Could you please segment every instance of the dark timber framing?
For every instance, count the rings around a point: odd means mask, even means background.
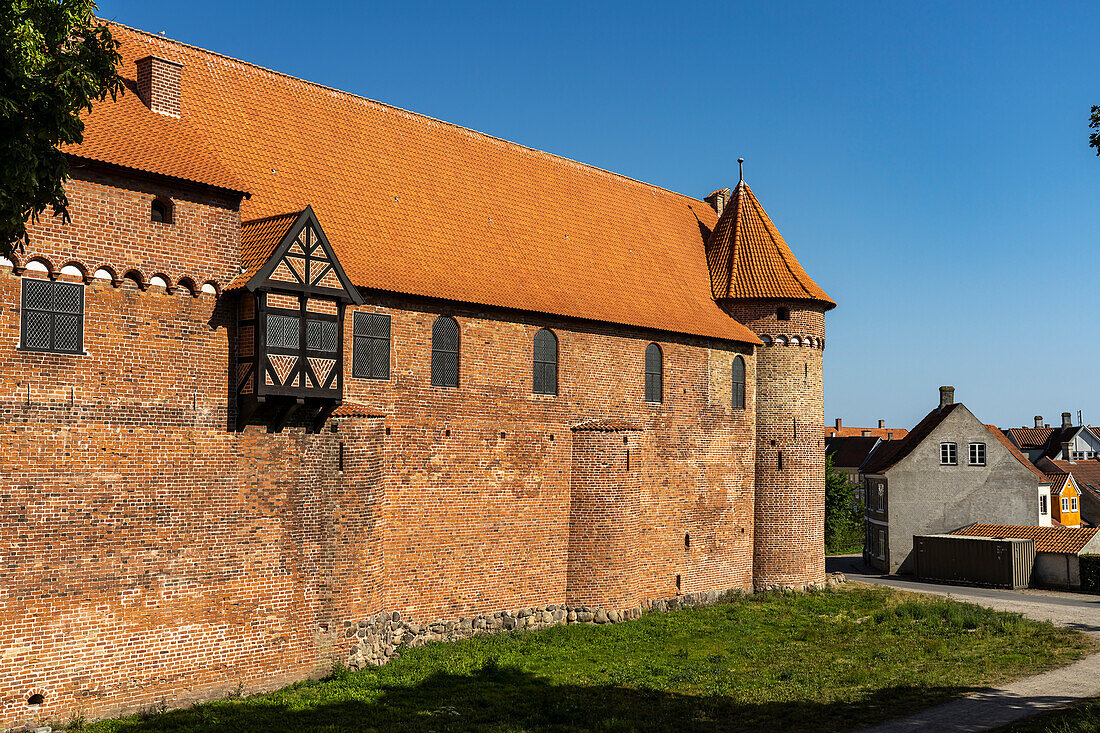
[[[237,342],[237,362],[243,368],[235,375],[238,406],[238,430],[263,408],[270,430],[279,431],[295,413],[306,412],[312,430],[319,430],[342,400],[344,379],[344,314],[348,303],[362,304],[364,300],[343,270],[311,207],[306,207],[273,249],[265,263],[247,282],[238,302]],[[296,242],[307,245],[304,252],[295,256],[298,266],[283,268],[294,276],[295,282],[271,277]],[[284,319],[286,339],[280,344],[269,341],[269,322],[273,319]],[[333,272],[342,288],[319,284]],[[317,366],[318,360],[335,362],[327,374]],[[292,364],[281,378],[274,363]]]

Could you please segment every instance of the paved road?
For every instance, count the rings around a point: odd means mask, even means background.
[[[914,733],[918,731],[987,731],[1044,711],[1065,706],[1082,698],[1100,695],[1100,654],[1094,654],[1069,666],[972,695],[869,729],[863,733]],[[1048,620],[1061,625],[1082,630],[1100,640],[1100,596],[1037,590],[1014,591],[922,582],[895,576],[885,576],[864,568],[858,555],[828,558],[827,569],[831,572],[844,572],[851,581],[888,586],[911,591],[951,597],[1001,610],[1018,612],[1036,620]]]

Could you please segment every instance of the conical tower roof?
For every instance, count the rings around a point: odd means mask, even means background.
[[[834,308],[836,304],[806,273],[747,184],[741,181],[735,189],[710,236],[707,246],[707,256],[714,299],[793,299],[817,301],[826,305],[826,309]]]

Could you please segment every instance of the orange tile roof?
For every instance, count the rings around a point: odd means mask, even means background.
[[[1050,483],[1050,488],[1051,496],[1056,498],[1059,497],[1069,478],[1069,475],[1064,473],[1058,474],[1046,473],[1046,478]]]
[[[837,305],[805,272],[749,187],[742,181],[738,185],[709,238],[707,256],[715,298],[764,298],[807,299],[825,303],[828,309]]]
[[[93,110],[81,116],[86,128],[82,144],[62,147],[63,151],[75,157],[216,187],[242,193],[247,192],[247,186],[220,161],[203,141],[203,137],[188,120],[151,112],[140,99],[132,86],[127,86],[115,101],[107,100],[93,105]]]
[[[1018,461],[1024,465],[1044,483],[1049,480],[1046,474],[1034,465],[1009,439],[999,427],[987,423],[986,427],[989,431]]]
[[[182,119],[253,196],[242,203],[242,219],[259,219],[312,206],[349,277],[360,287],[754,343],[759,339],[714,303],[700,225],[710,228],[718,221],[714,210],[702,201],[615,174],[112,23],[111,32],[121,43],[123,76],[134,76],[136,59],[152,54],[182,64]],[[128,94],[117,104],[102,102],[87,119],[85,150],[96,150],[96,158],[161,173],[199,178],[203,173],[189,171],[192,149],[168,145],[146,150],[132,141],[175,121],[145,110],[134,94]]]
[[[1052,466],[1060,472],[1071,475],[1079,491],[1087,491],[1092,495],[1100,497],[1100,459],[1095,458],[1077,461],[1067,461],[1056,459],[1044,458],[1039,463],[1045,466]]]
[[[1014,442],[1024,449],[1036,449],[1045,447],[1052,434],[1054,433],[1054,429],[1050,428],[1011,428],[1007,430]]]
[[[981,537],[1002,537],[1020,539],[1031,539],[1035,541],[1035,548],[1037,552],[1078,554],[1097,533],[1098,528],[1070,528],[1058,525],[1049,527],[987,524],[975,524],[955,530],[950,534]]]
[[[900,440],[906,437],[909,431],[903,428],[867,428],[844,426],[838,429],[834,426],[824,426],[824,437],[828,438],[837,437],[863,437],[865,431],[870,436],[886,439]]]
[[[227,292],[243,286],[259,271],[268,260],[276,247],[283,239],[302,212],[296,211],[243,222],[241,226],[241,264],[242,272],[224,288]]]

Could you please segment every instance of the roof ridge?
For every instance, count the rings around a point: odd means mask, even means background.
[[[232,62],[251,67],[273,75],[381,106],[463,131],[467,133],[519,148],[530,153],[546,156],[563,162],[592,170],[609,176],[668,193],[709,206],[703,199],[635,178],[592,164],[580,161],[461,125],[357,94],[299,77],[182,41],[132,27],[118,21],[100,18],[105,22],[158,41],[176,44]]]

